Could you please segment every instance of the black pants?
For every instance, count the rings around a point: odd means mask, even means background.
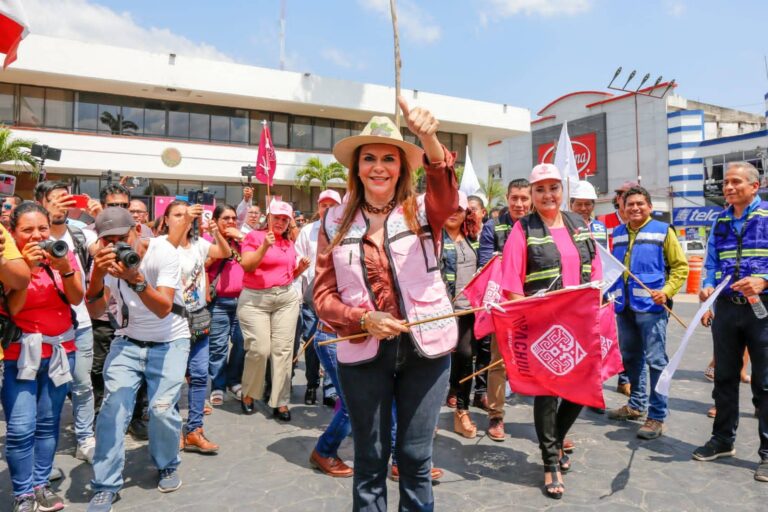
[[[92,324],[94,340],[93,349],[93,363],[91,373],[94,396],[94,406],[97,413],[101,406],[104,395],[104,380],[103,376],[104,364],[110,349],[115,330],[114,330],[109,321],[105,321],[96,319],[92,319]],[[133,415],[132,419],[140,418],[148,405],[147,388],[146,382],[144,380],[137,394]]]
[[[577,418],[583,406],[554,396],[536,396],[534,400],[534,422],[544,465],[552,465],[558,463],[563,442],[569,430]]]
[[[470,395],[472,383],[471,379],[461,384],[458,381],[471,374],[473,370],[472,361],[474,314],[458,317],[458,329],[459,335],[457,347],[451,355],[450,387],[456,395],[457,399],[457,409],[462,410],[468,410],[470,403]]]
[[[491,359],[491,336],[486,336],[478,340],[475,346],[475,366],[474,371],[478,371],[483,368],[487,367],[490,363]],[[487,384],[488,372],[482,372],[475,377],[475,394],[487,393]]]
[[[739,398],[740,374],[743,364],[743,355],[745,346],[749,352],[752,368],[751,388],[754,402],[758,415],[758,427],[760,442],[759,453],[761,460],[768,461],[768,319],[757,319],[749,305],[737,305],[726,299],[718,299],[715,305],[715,315],[712,325],[712,331],[714,343],[715,373],[713,396],[717,410],[717,414],[713,424],[713,438],[723,444],[732,445],[735,441],[739,415]]]

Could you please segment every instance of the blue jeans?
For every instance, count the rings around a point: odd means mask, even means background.
[[[440,407],[445,399],[448,387],[450,354],[433,359],[423,358],[417,353],[409,336],[404,335],[392,340],[382,340],[378,356],[372,361],[357,365],[339,365],[341,390],[350,415],[354,444],[353,510],[358,511],[381,511],[387,509],[386,478],[391,450],[392,409],[393,401],[397,402],[397,436],[395,447],[400,475],[400,511],[434,511],[431,476],[433,437]]]
[[[179,339],[143,349],[120,335],[113,340],[104,366],[105,397],[96,422],[96,446],[93,464],[94,477],[91,483],[94,492],[105,491],[118,492],[123,484],[122,472],[125,460],[124,436],[131,418],[137,392],[143,379],[146,379],[149,399],[149,452],[158,470],[174,468],[180,464],[179,443],[182,422],[176,407],[180,394],[190,349],[188,339]]]
[[[351,430],[349,415],[343,399],[340,398],[333,418],[323,434],[319,437],[315,449],[321,457],[337,457],[338,448],[345,438],[350,434]],[[340,387],[337,372],[338,366],[336,354],[337,348],[334,344],[319,347],[318,343],[336,337],[334,335],[318,330],[314,340],[314,348],[325,371],[325,375],[330,379],[337,391]]]
[[[237,297],[217,297],[213,303],[211,310],[212,317],[209,350],[209,372],[212,390],[220,390],[240,384],[243,371],[245,353],[242,333],[237,315]],[[230,338],[232,342],[231,350],[229,346]],[[226,357],[229,351],[229,358]]]
[[[668,412],[667,397],[656,392],[655,387],[662,372],[669,362],[666,352],[666,333],[668,318],[668,313],[664,311],[657,313],[641,313],[632,311],[627,307],[617,318],[619,340],[625,371],[630,380],[631,390],[628,406],[639,411],[648,410],[648,418],[664,422]],[[647,365],[649,379],[642,378]],[[650,389],[648,389],[647,380],[650,380]]]
[[[92,326],[76,329],[75,345],[76,343],[75,364],[72,372],[73,380],[71,388],[74,422],[74,428],[77,441],[81,442],[90,437],[94,437],[94,396],[91,375],[93,360],[93,346],[94,340]]]
[[[300,312],[297,323],[294,344],[294,355],[298,352],[302,340],[307,341],[317,332],[318,320],[312,308],[303,303],[301,303]],[[315,389],[319,387],[320,381],[320,361],[316,353],[314,344],[304,352],[305,366],[305,374],[308,389]]]
[[[204,408],[206,396],[209,362],[209,336],[204,336],[191,343],[187,367],[189,376],[188,393],[188,418],[186,426],[186,431],[191,432],[198,428],[203,426]]]
[[[5,454],[9,469],[14,497],[32,493],[34,488],[48,483],[58,442],[61,410],[71,384],[55,386],[48,376],[49,359],[42,359],[36,380],[17,380],[17,361],[3,361],[4,370],[3,384],[0,396],[7,424]],[[68,356],[70,367],[75,365],[75,355],[71,352]]]

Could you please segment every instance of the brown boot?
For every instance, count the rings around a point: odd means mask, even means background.
[[[454,431],[466,438],[471,439],[476,437],[477,432],[477,428],[475,424],[471,419],[468,410],[459,410],[457,409],[454,414]]]
[[[628,383],[624,384],[618,384],[617,387],[617,392],[626,396],[629,397],[631,393],[631,385]]]
[[[315,450],[313,450],[310,457],[310,464],[317,469],[327,475],[333,477],[353,477],[353,469],[348,466],[338,457],[323,457]]]
[[[193,451],[206,454],[213,454],[217,452],[220,447],[206,438],[202,427],[199,427],[193,431],[188,433],[184,438],[184,451]]]

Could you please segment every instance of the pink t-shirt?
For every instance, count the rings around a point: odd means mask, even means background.
[[[503,249],[502,264],[502,278],[501,287],[506,292],[521,295],[525,295],[523,286],[525,279],[527,263],[527,242],[521,224],[516,222]],[[571,238],[566,227],[549,228],[561,258],[563,286],[576,286],[580,284],[581,263],[578,251]],[[595,257],[592,263],[592,280],[599,280],[602,276],[600,257]]]
[[[227,262],[222,266],[222,260],[215,260],[207,270],[208,278],[208,282],[212,283],[216,276],[221,275],[216,286],[216,297],[233,298],[239,297],[241,290],[242,292],[245,273],[241,265],[233,260],[224,260]]]
[[[284,286],[292,284],[294,271],[296,267],[296,255],[293,242],[283,238],[276,234],[276,243],[268,249],[258,267],[252,272],[244,272],[243,287],[253,289],[266,289],[278,286]],[[243,256],[249,252],[256,251],[262,244],[266,236],[267,231],[251,231],[246,237],[242,245]]]

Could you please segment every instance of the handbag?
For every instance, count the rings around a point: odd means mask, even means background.
[[[188,322],[191,335],[193,342],[209,334],[211,330],[211,315],[208,307],[204,307],[194,312],[188,312]]]

